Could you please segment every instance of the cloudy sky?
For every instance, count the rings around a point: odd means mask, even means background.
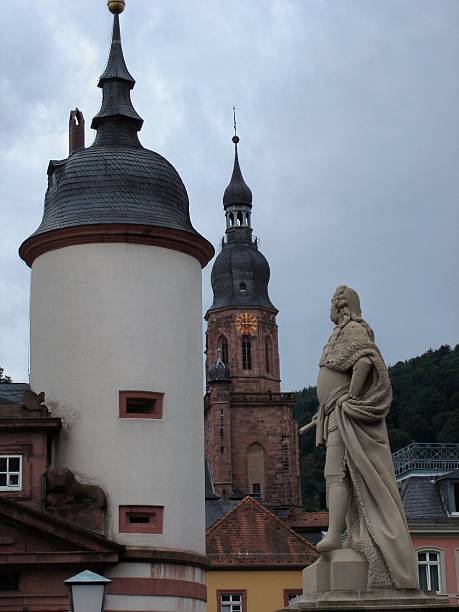
[[[394,363],[445,343],[459,343],[459,1],[453,0],[129,0],[121,22],[124,51],[129,69],[137,81],[132,100],[145,122],[141,135],[143,145],[159,152],[176,166],[189,192],[193,225],[217,246],[224,230],[222,195],[232,170],[232,106],[237,106],[241,169],[254,194],[253,226],[271,266],[270,298],[278,308],[283,389],[297,389],[315,382],[318,360],[331,326],[328,320],[329,299],[337,284],[348,283],[360,293],[365,317],[375,329],[378,342],[388,363]],[[96,85],[108,55],[112,23],[104,0],[40,0],[33,2],[9,2],[2,7],[0,149],[0,364],[16,381],[27,381],[29,270],[16,254],[19,244],[40,224],[48,160],[66,157],[68,111],[78,105],[87,119],[87,144],[94,140],[88,124],[99,108],[100,92]],[[203,308],[211,305],[210,265],[203,276]]]

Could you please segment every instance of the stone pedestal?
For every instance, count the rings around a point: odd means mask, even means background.
[[[303,570],[303,595],[296,598],[290,603],[289,607],[276,612],[304,612],[316,610],[331,611],[344,610],[348,612],[370,610],[374,612],[390,610],[393,612],[409,610],[413,612],[417,610],[459,611],[459,606],[449,605],[448,597],[429,592],[410,590],[384,589],[367,590],[368,565],[365,559],[351,549],[345,548],[323,553],[315,563]]]

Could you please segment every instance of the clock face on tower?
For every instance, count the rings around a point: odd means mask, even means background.
[[[257,332],[258,324],[257,318],[251,313],[241,312],[243,313],[238,314],[235,321],[235,327],[237,332],[242,335],[247,335],[256,336]]]

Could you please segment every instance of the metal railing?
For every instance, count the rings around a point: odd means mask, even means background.
[[[392,454],[396,477],[412,470],[420,470],[428,472],[445,471],[459,469],[459,443],[441,444],[443,443],[416,443],[414,442],[409,445]]]

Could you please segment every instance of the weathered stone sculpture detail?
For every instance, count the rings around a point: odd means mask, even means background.
[[[313,420],[316,427],[316,444],[327,448],[324,474],[326,479],[329,514],[329,532],[317,546],[317,550],[322,553],[343,547],[352,549],[366,560],[368,567],[367,589],[395,588],[400,589],[418,589],[418,581],[416,561],[395,477],[385,421],[392,399],[392,392],[388,372],[380,352],[375,344],[373,331],[362,318],[359,297],[353,289],[340,285],[333,295],[330,316],[336,326],[323,350],[317,384],[317,390],[320,406]],[[341,534],[346,523],[347,539],[343,545]]]
[[[49,469],[46,478],[46,507],[47,511],[102,533],[104,526],[104,516],[107,503],[104,491],[99,486],[79,483],[72,471],[63,465]]]

